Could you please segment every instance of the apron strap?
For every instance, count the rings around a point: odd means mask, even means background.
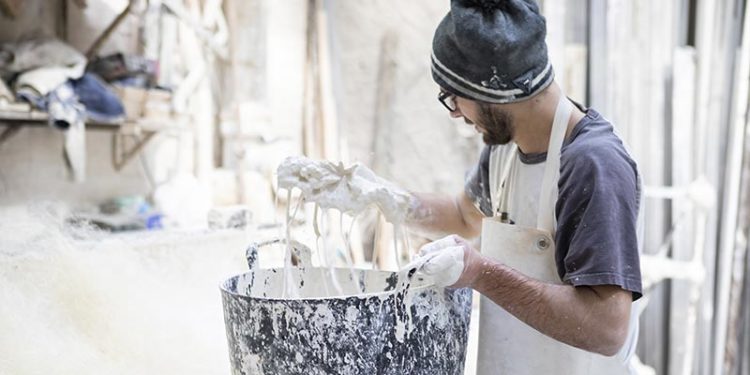
[[[556,225],[555,212],[555,206],[558,194],[558,188],[557,183],[559,178],[560,160],[561,149],[564,142],[567,127],[572,111],[572,106],[565,95],[561,95],[555,114],[549,141],[542,185],[540,193],[539,204],[539,209],[537,219],[537,229],[543,230],[554,234]]]
[[[497,198],[493,197],[492,202],[496,202],[493,212],[493,216],[498,216],[503,213],[507,213],[509,209],[508,205],[509,197],[509,177],[511,173],[512,167],[515,163],[514,162],[517,157],[517,146],[514,142],[509,145],[510,149],[507,153],[507,157],[504,162],[499,182],[499,187],[497,190]],[[494,168],[490,168],[491,172]]]

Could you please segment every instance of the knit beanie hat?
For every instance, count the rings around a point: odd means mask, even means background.
[[[514,103],[530,98],[539,93],[553,81],[554,73],[548,58],[545,41],[546,31],[546,22],[534,0],[451,0],[451,9],[439,25],[434,34],[431,59],[432,78],[444,89],[455,95],[474,100],[490,103]]]

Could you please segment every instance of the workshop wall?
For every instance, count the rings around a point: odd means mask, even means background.
[[[436,27],[449,9],[449,1],[399,1],[395,0],[357,1],[336,0],[329,3],[333,58],[340,70],[334,74],[334,81],[342,134],[347,138],[352,159],[373,166],[377,172],[412,190],[456,193],[462,189],[464,174],[477,158],[481,140],[462,120],[451,120],[447,112],[437,101],[438,86],[432,80],[429,67],[432,36]]]

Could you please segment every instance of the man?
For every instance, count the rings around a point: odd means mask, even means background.
[[[609,122],[591,108],[587,110],[567,99],[554,79],[545,44],[546,24],[533,0],[452,0],[450,11],[437,28],[433,39],[432,76],[441,88],[439,99],[454,118],[461,118],[481,133],[486,144],[477,166],[467,179],[465,191],[455,198],[416,193],[408,224],[429,233],[454,234],[424,246],[420,254],[428,259],[421,271],[449,288],[470,287],[481,293],[478,374],[631,374],[627,363],[634,350],[637,333],[637,317],[632,306],[641,295],[637,233],[640,197],[640,182],[637,169]],[[481,253],[463,238],[474,238],[481,234]]]

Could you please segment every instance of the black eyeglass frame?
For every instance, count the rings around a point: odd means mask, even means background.
[[[440,103],[447,109],[451,112],[455,112],[457,110],[457,106],[455,100],[455,95],[448,92],[444,91],[441,90],[439,93],[437,98]],[[450,107],[452,106],[447,103],[451,103],[454,107]]]

